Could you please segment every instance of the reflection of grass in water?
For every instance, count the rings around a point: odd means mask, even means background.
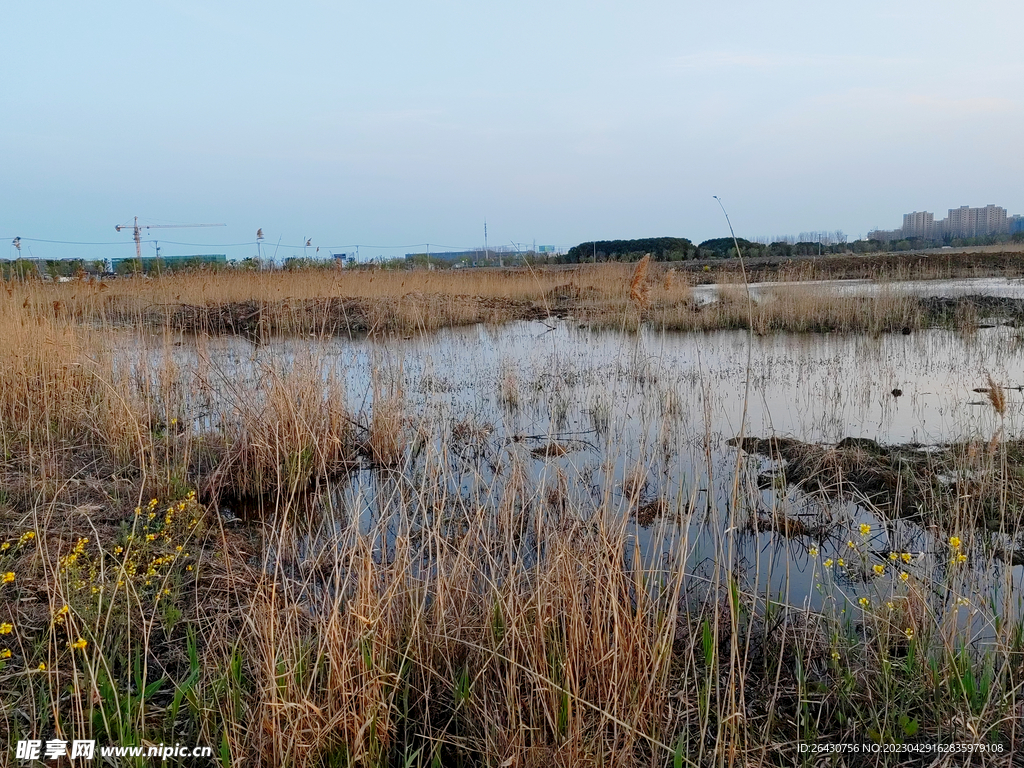
[[[737,553],[748,533],[717,528],[699,482],[685,495],[665,493],[647,448],[622,444],[608,383],[597,381],[590,418],[607,433],[610,454],[629,466],[618,494],[607,471],[596,495],[577,487],[577,455],[548,448],[569,442],[551,435],[535,460],[522,442],[491,436],[486,413],[422,421],[415,456],[403,381],[380,378],[369,411],[351,412],[341,377],[316,353],[292,359],[257,349],[254,378],[237,378],[214,361],[174,362],[174,334],[160,341],[162,356],[115,363],[104,332],[85,334],[72,322],[6,303],[0,313],[0,419],[6,491],[0,511],[0,574],[13,574],[3,585],[0,696],[18,737],[47,738],[56,725],[77,737],[211,744],[231,758],[272,765],[369,764],[587,764],[740,763],[752,749],[761,761],[790,762],[798,741],[992,740],[1009,748],[1019,721],[1024,630],[1004,588],[1003,603],[985,601],[1021,526],[1020,445],[978,438],[943,457],[956,481],[920,497],[932,531],[925,555],[899,547],[896,515],[861,499],[865,521],[836,517],[836,530],[810,538],[780,521],[799,520],[781,493],[744,493],[737,503],[784,528],[769,540],[801,555],[825,601],[821,612],[791,603],[755,579],[760,570],[721,558],[697,570],[689,560],[696,535],[708,537],[715,552]],[[362,459],[375,492],[337,518],[305,505],[305,492]],[[221,524],[213,492],[269,493],[263,521]],[[622,371],[650,417],[676,409],[655,365],[648,371]],[[213,432],[197,432],[190,410],[205,391],[220,393]],[[821,449],[818,498],[854,468]],[[910,494],[906,463],[896,463],[893,494]],[[628,510],[650,529],[643,553]],[[532,416],[552,406],[540,399],[518,406]],[[562,371],[550,390],[575,394]],[[143,511],[153,495],[161,500],[152,519]],[[664,429],[685,431],[679,411]],[[525,463],[548,468],[538,483]],[[187,495],[199,483],[203,499]]]

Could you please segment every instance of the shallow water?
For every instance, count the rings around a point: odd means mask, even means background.
[[[933,297],[948,298],[971,295],[983,295],[1010,298],[1024,298],[1024,279],[1015,278],[987,277],[983,278],[962,278],[954,279],[878,281],[866,279],[767,282],[750,284],[751,294],[755,301],[776,288],[803,286],[813,290],[823,290],[846,296],[876,296],[884,293],[929,298]],[[717,284],[693,286],[693,296],[698,303],[706,304],[716,300],[721,286]]]
[[[447,488],[469,506],[495,504],[513,467],[521,469],[540,505],[557,496],[574,513],[627,520],[644,558],[668,557],[684,548],[691,573],[711,580],[717,566],[728,560],[742,576],[742,587],[779,602],[856,614],[860,596],[879,606],[907,591],[894,577],[904,569],[961,623],[985,637],[989,619],[970,606],[956,607],[956,600],[996,599],[1000,615],[1018,614],[1022,569],[995,565],[983,573],[947,568],[944,544],[918,525],[904,520],[884,520],[867,505],[808,496],[793,487],[756,489],[756,476],[770,466],[765,460],[742,454],[725,442],[736,435],[785,435],[812,442],[834,443],[850,435],[890,444],[919,443],[925,446],[996,434],[1019,435],[1024,398],[1012,389],[1002,420],[976,388],[986,385],[988,373],[1004,385],[1024,385],[1024,343],[1018,331],[1000,326],[965,335],[942,329],[906,335],[775,334],[760,338],[741,331],[626,334],[580,328],[568,320],[447,329],[429,336],[385,341],[279,339],[257,347],[237,338],[219,338],[203,343],[204,364],[228,381],[252,380],[310,350],[345,381],[349,408],[366,424],[373,407],[374,378],[403,390],[412,430],[426,437],[402,474],[409,479],[429,465],[444,467]],[[353,520],[365,531],[394,515],[392,500],[399,491],[393,474],[367,470],[355,472],[321,493],[318,504],[343,524]],[[828,534],[817,540],[750,530],[751,509],[827,521]],[[173,352],[180,366],[196,365],[197,349],[186,343]],[[896,567],[885,557],[890,550],[913,553],[913,563]],[[197,411],[217,411],[208,394],[193,404]],[[564,449],[564,455],[537,455],[552,442]],[[631,499],[629,478],[640,478],[641,491]],[[876,564],[887,566],[884,578],[870,576]],[[305,541],[300,549],[315,553],[318,542]]]

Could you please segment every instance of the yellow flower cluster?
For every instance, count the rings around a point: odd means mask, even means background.
[[[116,591],[130,581],[136,594],[142,594],[144,586],[155,601],[171,595],[178,575],[193,571],[192,562],[182,563],[191,557],[185,546],[195,533],[204,513],[193,491],[186,499],[170,503],[158,515],[159,499],[152,499],[145,509],[137,508],[131,530],[108,557],[115,560],[113,567],[102,551],[91,543],[88,537],[77,537],[72,548],[57,560],[59,578],[72,590],[65,592],[67,602],[53,612],[51,626],[55,632],[58,626],[70,650],[86,651],[90,642],[78,633],[79,626],[89,626],[98,611],[102,612],[111,600],[124,599],[125,594]],[[0,542],[0,566],[6,565],[7,553],[36,539],[35,531],[28,530],[15,539]],[[17,573],[0,567],[0,588],[17,582]],[[15,626],[9,622],[0,622],[0,636],[15,634]],[[12,648],[0,647],[0,669],[12,656]],[[34,669],[46,671],[45,662]],[[174,571],[175,565],[186,565],[179,571]]]
[[[122,576],[117,582],[117,587],[123,587],[126,579],[134,581],[138,579],[140,587],[152,587],[156,581],[157,596],[169,594],[167,587],[158,582],[166,582],[170,569],[176,562],[191,557],[181,542],[195,533],[202,510],[196,499],[196,494],[193,490],[185,499],[169,504],[161,516],[156,513],[161,501],[153,498],[144,509],[138,506],[135,510],[135,523],[132,533],[126,537],[124,546],[118,546],[113,551],[114,555],[122,556]],[[193,571],[191,564],[185,570]]]
[[[89,542],[89,538],[79,538],[72,552],[60,559],[60,565],[66,571],[76,564],[78,558],[84,554],[85,549]]]

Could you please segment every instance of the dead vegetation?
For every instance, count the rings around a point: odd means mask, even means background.
[[[154,310],[146,303],[183,282],[136,283],[136,297],[90,285],[54,304],[43,300],[62,286],[19,285],[0,306],[0,481],[0,627],[0,717],[12,739],[93,738],[105,744],[186,743],[214,746],[221,765],[358,766],[744,765],[797,763],[800,743],[983,743],[1004,748],[989,764],[1007,764],[1020,746],[1020,693],[1024,675],[1024,624],[986,614],[996,650],[974,652],[956,616],[942,612],[945,601],[974,594],[967,576],[934,579],[916,570],[889,607],[837,602],[835,615],[798,605],[745,578],[733,542],[746,531],[717,531],[701,488],[667,496],[643,462],[625,464],[618,506],[611,492],[581,497],[569,466],[578,441],[547,436],[513,439],[501,472],[488,468],[491,425],[468,415],[425,436],[397,376],[379,363],[370,403],[351,408],[341,376],[318,354],[261,357],[261,344],[242,344],[258,375],[248,378],[205,350],[221,332],[261,342],[276,332],[330,334],[294,303],[321,300],[315,292],[273,302],[224,292],[188,301],[201,319],[176,322],[177,298]],[[991,551],[990,532],[1009,537],[1018,529],[1024,444],[993,439],[949,446],[939,454],[851,439],[832,447],[749,437],[739,447],[785,462],[784,477],[814,495],[855,499],[888,515],[933,521],[943,535],[944,559]],[[629,269],[618,269],[616,285],[558,284],[500,299],[579,311],[637,313]],[[735,496],[725,502],[753,515],[755,530],[807,545],[838,533],[795,510],[758,508]],[[688,288],[646,276],[636,289],[650,323],[662,313],[733,313],[728,294],[717,311],[686,307]],[[412,300],[401,310],[371,295],[393,331],[411,328],[383,312],[407,312],[424,329],[462,315],[458,299]],[[528,409],[528,381],[506,368],[493,395],[508,412]],[[493,473],[488,485],[466,493],[456,463],[468,454]],[[258,496],[264,504],[252,519],[229,515],[223,499]],[[372,478],[353,504],[333,494],[355,470]],[[195,360],[175,357],[181,329],[194,336]],[[546,462],[554,467],[543,483],[532,483],[522,465]],[[1019,550],[1004,547],[985,563],[1021,561]],[[699,563],[690,527],[710,537]],[[643,554],[631,515],[645,530],[653,559]],[[1003,390],[990,381],[988,400],[997,411]],[[787,296],[776,305],[793,314],[800,296]],[[853,317],[848,306],[816,320]],[[863,582],[877,553],[865,548]]]
[[[453,271],[440,274],[426,271],[319,271],[254,274],[242,272],[174,274],[153,278],[120,278],[107,283],[88,281],[54,284],[33,281],[10,284],[8,302],[20,305],[27,316],[42,318],[59,326],[78,325],[94,328],[167,328],[196,335],[240,335],[258,344],[278,334],[329,336],[411,334],[464,325],[569,316],[595,326],[636,328],[640,322],[659,329],[687,331],[753,327],[755,331],[906,333],[936,324],[968,330],[983,322],[1017,322],[1024,318],[1024,300],[974,296],[945,299],[918,299],[893,289],[872,297],[845,296],[829,286],[780,285],[762,289],[749,313],[744,286],[728,274],[718,288],[716,302],[695,301],[691,286],[698,276],[676,265],[655,264],[648,259],[635,264],[604,264],[562,268]]]
[[[808,443],[785,437],[760,438],[750,437],[729,442],[750,454],[759,455],[778,463],[778,468],[759,477],[761,487],[791,484],[808,493],[832,499],[849,499],[878,511],[887,518],[903,518],[949,531],[965,524],[1015,535],[1024,523],[1024,506],[1017,501],[1024,498],[1024,441],[973,441],[940,446],[900,445],[887,447],[865,438],[847,438],[835,445]],[[794,519],[779,520],[761,517],[757,522],[764,530],[779,530],[787,535],[820,536],[828,532],[820,525],[809,525]]]

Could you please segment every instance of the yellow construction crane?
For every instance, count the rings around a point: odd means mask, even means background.
[[[138,225],[138,217],[134,217],[134,225],[122,224],[116,225],[115,229],[118,233],[123,229],[133,229],[135,245],[136,245],[137,258],[141,259],[141,239],[140,235],[142,229],[175,228],[223,227],[227,225],[222,223],[218,224],[191,224],[153,225]]]

